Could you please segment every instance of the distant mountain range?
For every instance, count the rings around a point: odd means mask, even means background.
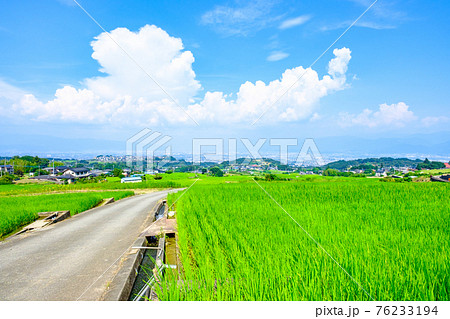
[[[349,167],[368,166],[372,166],[381,168],[382,167],[415,167],[419,164],[424,162],[419,159],[413,160],[406,158],[397,158],[383,157],[381,158],[371,158],[351,160],[341,160],[329,163],[323,166],[329,168],[341,170]]]
[[[386,137],[374,138],[345,136],[341,137],[324,137],[314,138],[315,142],[323,156],[329,160],[377,157],[406,157],[411,159],[426,158],[440,160],[450,159],[450,133],[446,132],[388,138]],[[44,157],[53,157],[85,159],[93,158],[99,154],[125,155],[125,141],[91,139],[87,138],[77,139],[44,135],[15,135],[6,133],[0,137],[0,156],[25,155],[36,155]],[[192,144],[174,138],[171,142],[172,150],[177,158],[184,158],[188,160],[192,157],[191,150],[185,148]],[[272,156],[269,151],[262,148],[261,156],[277,158],[277,156]]]

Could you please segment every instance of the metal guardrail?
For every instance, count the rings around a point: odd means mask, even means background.
[[[165,239],[165,237],[163,237],[159,239],[158,248],[157,254],[155,260],[155,265],[157,269],[156,274],[153,275],[149,282],[145,283],[144,287],[142,288],[133,300],[134,301],[138,301],[145,300],[145,297],[148,297],[149,291],[153,286],[156,282],[157,278],[155,278],[155,275],[162,277],[162,272],[165,267],[166,269],[166,265],[164,263]]]
[[[138,301],[145,300],[146,295],[148,297],[149,290],[152,288],[156,281],[155,276],[153,276],[150,281],[146,283],[133,300],[134,301]],[[158,268],[157,272],[158,274],[162,273],[163,268],[165,268],[165,265],[163,264]]]

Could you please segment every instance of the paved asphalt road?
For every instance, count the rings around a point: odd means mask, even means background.
[[[148,215],[156,203],[167,195],[168,191],[161,191],[153,193],[131,197],[106,206],[95,208],[66,220],[31,233],[16,236],[0,243],[0,300],[98,300],[118,269],[120,257],[134,242],[142,230],[152,222],[152,217]],[[119,260],[105,274],[101,276],[118,258]]]

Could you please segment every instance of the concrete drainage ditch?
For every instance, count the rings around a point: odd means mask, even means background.
[[[173,213],[169,216],[165,199],[157,205],[153,211],[155,219],[153,223],[146,229],[141,234],[132,246],[127,256],[122,262],[121,268],[108,288],[103,300],[139,301],[150,300],[158,300],[157,294],[153,290],[154,285],[162,279],[167,268],[176,269],[179,264],[176,243],[176,220]]]

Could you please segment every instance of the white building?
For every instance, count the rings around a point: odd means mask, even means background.
[[[83,168],[71,168],[64,171],[64,175],[70,175],[76,178],[84,178],[90,176],[90,170],[87,168],[81,167]]]

